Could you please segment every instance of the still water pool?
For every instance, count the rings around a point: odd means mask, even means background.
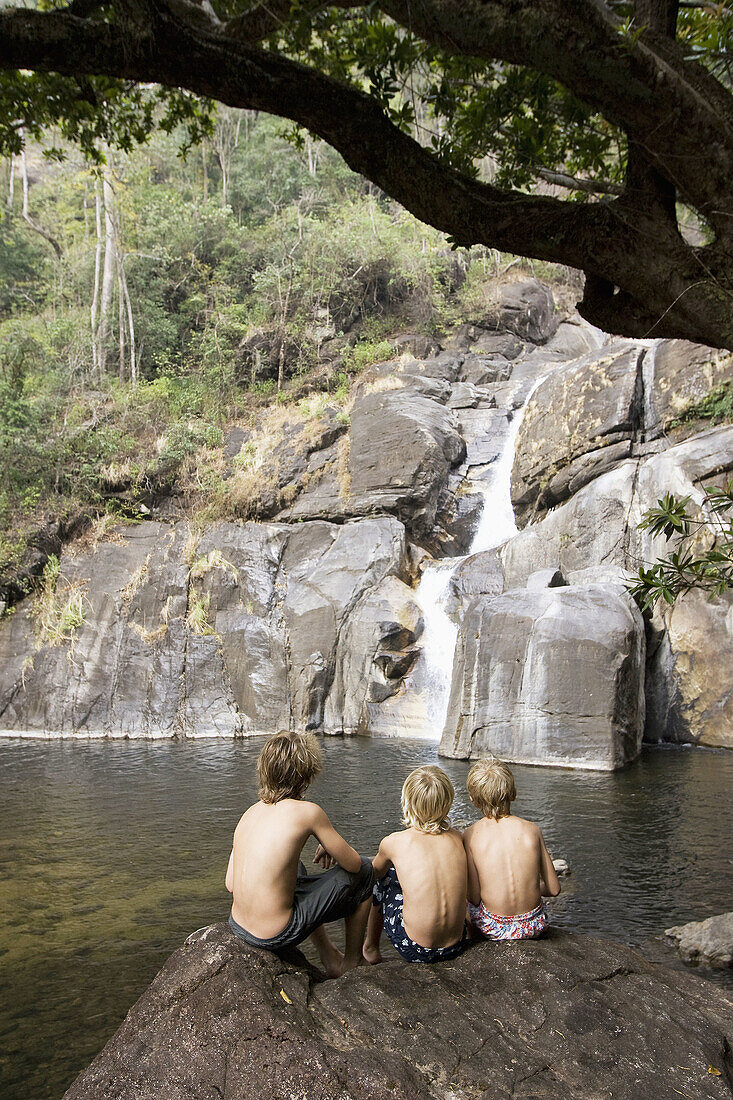
[[[94,1056],[173,949],[195,928],[227,917],[228,899],[223,882],[233,829],[240,813],[255,796],[254,762],[262,742],[44,742],[16,739],[0,742],[0,1095],[3,1100],[57,1100],[74,1077]],[[552,854],[566,858],[573,872],[551,910],[557,925],[649,947],[648,941],[670,925],[733,908],[733,865],[731,861],[733,753],[700,750],[648,749],[637,763],[619,774],[603,774],[516,766],[517,812],[541,823]],[[421,740],[331,739],[324,741],[325,770],[312,791],[347,838],[367,854],[373,854],[382,835],[399,825],[399,790],[407,772],[418,764],[438,762],[436,747]],[[440,760],[458,788],[453,817],[458,824],[475,816],[464,789],[468,763]]]

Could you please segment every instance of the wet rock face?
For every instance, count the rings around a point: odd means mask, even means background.
[[[733,966],[733,911],[713,916],[703,921],[691,922],[665,930],[665,935],[674,941],[678,951],[685,961],[696,964],[700,963],[715,967],[728,968]]]
[[[95,1061],[69,1089],[64,1100],[180,1100],[208,1096],[234,1100],[286,1097],[300,1100],[443,1100],[447,1095],[504,1100],[521,1096],[538,1100],[591,1100],[612,1095],[616,1100],[668,1100],[674,1089],[699,1100],[720,1100],[731,1095],[730,1045],[733,1041],[733,1003],[722,990],[693,976],[650,964],[628,947],[556,932],[539,941],[476,945],[452,963],[413,966],[397,959],[354,971],[337,981],[321,982],[296,951],[287,961],[238,943],[222,924],[199,930],[172,956]]]
[[[478,597],[470,606],[460,626],[446,728],[439,747],[442,755],[467,758],[490,752],[515,763],[560,764],[609,770],[623,766],[639,755],[644,725],[644,624],[638,609],[619,587],[592,585],[511,591],[496,597]]]

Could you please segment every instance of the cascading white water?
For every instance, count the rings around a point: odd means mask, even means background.
[[[522,405],[511,419],[501,451],[491,468],[491,482],[482,489],[484,500],[478,527],[467,556],[439,559],[426,565],[416,591],[416,600],[423,614],[424,628],[421,638],[422,649],[418,663],[407,685],[408,690],[417,689],[426,697],[422,708],[423,720],[418,730],[410,729],[411,734],[438,741],[444,728],[449,703],[453,664],[458,628],[445,609],[446,599],[452,576],[459,565],[472,555],[501,545],[517,533],[511,497],[511,476],[516,442],[526,408],[533,394],[544,379],[544,374],[531,385]]]
[[[509,429],[502,450],[492,468],[493,476],[490,484],[483,490],[484,502],[479,523],[469,550],[469,556],[501,545],[516,534],[517,530],[511,496],[511,476],[515,453],[516,442],[526,409],[534,393],[547,376],[542,374],[531,386],[521,406],[514,414],[509,424]]]

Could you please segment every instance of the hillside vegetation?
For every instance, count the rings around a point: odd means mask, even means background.
[[[0,459],[4,473],[0,490],[0,573],[20,576],[29,541],[49,527],[71,529],[81,515],[136,515],[164,496],[203,518],[257,514],[253,501],[264,456],[290,421],[318,421],[327,403],[348,417],[349,383],[364,366],[392,354],[395,333],[431,333],[483,315],[491,281],[517,261],[487,250],[451,251],[444,237],[419,222],[347,168],[333,150],[308,138],[295,142],[274,119],[244,112],[221,112],[213,138],[181,159],[175,136],[158,135],[143,151],[111,157],[100,175],[70,152],[60,163],[39,148],[3,166],[6,203],[0,222]],[[231,473],[223,461],[226,433],[236,426],[248,437]],[[554,280],[569,273],[547,268],[537,272]]]

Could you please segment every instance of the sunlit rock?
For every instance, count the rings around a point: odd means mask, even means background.
[[[496,597],[480,597],[470,606],[460,626],[446,727],[439,747],[442,755],[469,759],[490,751],[509,761],[533,764],[556,764],[605,770],[621,767],[639,754],[644,726],[644,625],[638,609],[620,588],[599,585],[512,591]]]

